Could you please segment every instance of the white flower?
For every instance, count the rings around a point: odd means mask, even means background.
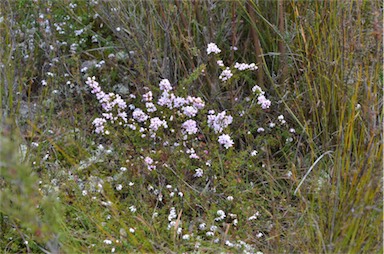
[[[224,146],[227,150],[228,148],[233,146],[234,142],[232,140],[229,135],[225,134],[221,134],[223,135],[219,136],[218,141],[220,144],[224,145]]]
[[[121,189],[122,191],[122,186],[123,185],[119,184],[116,186],[116,190],[120,191]]]
[[[261,127],[257,129],[257,132],[260,133],[265,131],[264,128]]]
[[[262,109],[266,109],[270,107],[271,103],[271,101],[265,98],[265,96],[261,94],[261,95],[258,96],[258,104],[260,104],[262,108]]]
[[[209,43],[207,47],[207,53],[208,55],[212,53],[213,53],[217,54],[221,52],[221,51],[215,43]]]
[[[234,197],[233,199],[233,196],[228,196],[227,199],[229,201],[233,201]]]
[[[122,167],[119,169],[123,172],[124,172],[128,169],[126,167]]]
[[[168,126],[166,121],[164,120],[160,120],[160,118],[159,117],[155,117],[150,119],[150,124],[149,129],[151,129],[151,131],[156,132],[159,128],[159,127],[163,126],[165,128],[169,127]]]
[[[200,225],[199,223],[199,228],[200,230],[204,230],[206,227],[206,223],[201,223]]]
[[[167,92],[172,90],[172,87],[168,79],[164,79],[162,80],[161,80],[159,84],[160,90],[165,91]]]
[[[222,111],[221,113],[217,114],[217,116],[213,115],[214,111],[210,111],[209,115],[207,116],[208,120],[207,122],[209,127],[214,129],[215,133],[221,133],[228,125],[232,123],[233,119],[234,118],[230,115],[226,115],[226,111]]]
[[[168,220],[171,221],[176,218],[177,218],[176,211],[177,210],[173,207],[171,207],[169,217],[168,215]]]
[[[261,213],[257,212],[255,214],[248,218],[249,221],[252,220],[258,219],[257,218],[260,214]]]
[[[107,239],[103,241],[104,243],[109,245],[112,244],[112,241]]]
[[[133,205],[129,207],[129,210],[133,213],[135,213],[137,210],[135,206]]]
[[[222,60],[218,60],[217,63],[218,66],[223,67],[224,65],[224,64]]]
[[[196,173],[192,176],[197,177],[202,177],[203,175],[203,170],[200,168],[195,169]]]
[[[222,210],[218,210],[217,213],[218,217],[214,219],[216,220],[214,221],[219,221],[223,220],[226,216],[225,212]]]
[[[254,63],[248,64],[244,63],[240,63],[236,62],[234,66],[234,68],[235,68],[241,71],[246,70],[257,70],[258,68]]]
[[[143,94],[142,99],[143,97],[143,101],[148,102],[152,101],[153,97],[153,95],[151,91],[146,92],[148,93]]]
[[[129,231],[132,233],[136,232],[135,231],[135,229],[133,228],[129,228]]]
[[[80,30],[76,30],[74,31],[76,36],[77,36],[81,35],[84,31],[84,29],[78,29]]]
[[[197,114],[198,110],[195,107],[191,106],[184,106],[186,107],[182,107],[183,113],[185,115],[188,117],[193,117]]]
[[[228,240],[225,242],[225,246],[226,245],[230,247],[233,247],[235,245]]]
[[[146,164],[151,165],[153,163],[153,159],[149,157],[145,157],[144,161],[145,161]]]
[[[252,157],[257,155],[258,152],[255,150],[254,149],[251,153],[251,155]]]
[[[133,111],[132,115],[133,119],[137,120],[139,122],[144,122],[150,117],[144,113],[141,109],[137,108]]]
[[[264,93],[264,91],[257,85],[255,85],[252,89],[252,91],[253,93],[257,93],[263,95]]]
[[[228,67],[224,70],[223,70],[219,77],[219,79],[223,81],[224,82],[230,79],[233,75],[229,67]]]
[[[186,234],[182,236],[182,239],[185,240],[189,240],[190,239],[190,235],[188,234]]]
[[[182,128],[184,128],[185,132],[189,135],[196,134],[198,131],[197,125],[196,121],[189,119],[191,120],[188,120],[182,124]]]

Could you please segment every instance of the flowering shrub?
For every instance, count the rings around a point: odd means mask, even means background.
[[[215,110],[209,107],[202,98],[191,95],[180,96],[182,88],[172,85],[168,79],[162,79],[154,89],[144,88],[146,92],[139,96],[130,94],[125,102],[119,94],[104,92],[95,77],[89,78],[85,81],[100,103],[102,111],[101,116],[94,119],[93,123],[95,133],[111,138],[117,134],[121,143],[128,142],[140,156],[131,158],[143,166],[141,172],[147,175],[161,174],[167,181],[172,178],[166,176],[170,171],[195,187],[204,188],[210,186],[209,190],[215,192],[221,188],[220,183],[213,185],[210,179],[217,179],[218,171],[225,178],[225,171],[235,170],[246,164],[247,159],[252,160],[255,164],[249,168],[262,168],[266,165],[255,162],[263,154],[254,149],[262,146],[270,138],[267,134],[278,130],[277,126],[288,128],[283,115],[278,116],[275,124],[271,113],[261,119],[269,119],[268,123],[258,120],[261,112],[269,110],[271,106],[271,100],[267,99],[265,91],[258,85],[253,85],[249,96],[245,99],[247,108],[238,112],[236,107],[229,109]],[[217,236],[221,228],[220,223],[225,221],[237,227],[239,220],[235,213],[225,212],[224,208],[217,209],[210,222],[200,223],[196,233],[186,233],[184,222],[175,206],[171,206],[169,211],[167,229],[172,230],[184,241],[204,239],[219,243]],[[217,60],[216,64],[222,69],[219,79],[224,83],[234,82],[242,77],[242,73],[255,71],[259,68],[255,64],[237,63],[227,68],[222,60]],[[157,202],[164,202],[164,198],[173,200],[171,204],[177,205],[177,199],[184,199],[184,193],[179,189],[167,184],[165,192],[153,187],[150,182],[148,189],[154,196]],[[253,248],[249,245],[242,241],[235,242],[227,240],[224,245],[233,248],[242,249],[252,252]],[[253,145],[246,151],[239,149],[244,133],[236,129],[242,124],[247,137]],[[217,57],[221,50],[213,43],[209,43],[207,50],[208,55],[213,54]],[[291,142],[294,134],[294,128],[281,132],[282,137],[287,137],[286,143]],[[115,189],[120,192],[124,192],[122,184],[116,182]],[[230,203],[234,198],[230,195],[225,200]],[[258,232],[256,238],[262,237],[264,233]],[[159,215],[154,212],[151,218],[155,218]],[[225,160],[227,165],[222,165],[221,160]],[[257,219],[251,216],[251,220]]]
[[[183,153],[189,154],[189,158],[196,159],[200,158],[200,152],[197,146],[198,141],[203,139],[208,140],[213,135],[220,145],[227,149],[233,147],[235,143],[229,134],[230,130],[229,127],[233,121],[233,117],[225,110],[217,114],[212,110],[205,110],[206,103],[199,97],[194,97],[189,95],[185,97],[179,96],[167,78],[160,81],[158,87],[161,93],[156,101],[156,92],[150,90],[141,96],[141,100],[137,99],[135,95],[131,94],[130,98],[129,107],[122,99],[120,95],[113,93],[105,93],[101,88],[95,77],[88,77],[86,83],[91,89],[91,93],[95,94],[103,110],[102,117],[96,118],[93,122],[96,134],[109,135],[112,130],[120,131],[115,127],[120,126],[125,130],[129,130],[128,135],[133,132],[142,139],[149,141],[160,142],[156,149],[160,150],[167,145],[172,144],[174,149],[181,144],[184,148]],[[243,63],[235,63],[234,68],[224,67],[220,59],[217,64],[225,68],[219,77],[223,82],[227,82],[233,75],[232,70],[244,71],[247,70],[253,71],[257,70],[257,66],[253,63],[249,64]],[[268,109],[271,104],[270,100],[266,99],[264,91],[258,86],[254,86],[252,90],[257,97],[257,100],[262,109]],[[208,54],[212,53],[219,54],[221,51],[215,43],[209,43],[207,50]],[[143,149],[143,140],[135,140],[134,145]],[[153,162],[148,162],[150,158],[146,156],[145,163],[150,170],[156,167],[150,166]],[[210,128],[214,133],[209,132]]]

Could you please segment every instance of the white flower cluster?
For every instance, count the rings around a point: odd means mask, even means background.
[[[168,219],[169,223],[167,229],[169,230],[173,227],[175,227],[176,223],[176,222],[177,221],[173,220],[177,218],[177,215],[175,207],[171,207],[170,212],[169,216],[168,214]],[[181,221],[179,221],[179,226],[176,231],[177,234],[180,235],[182,231],[182,229],[180,225],[181,225]]]
[[[266,109],[270,107],[271,103],[271,101],[267,99],[266,98],[264,94],[266,93],[258,86],[256,85],[252,88],[252,92],[257,94],[258,96],[258,104],[260,104],[262,108],[262,109]]]
[[[219,221],[223,220],[226,216],[225,212],[222,210],[218,210],[217,213],[218,217],[215,218],[215,221]]]
[[[95,132],[97,133],[108,134],[108,132],[104,130],[104,125],[109,119],[112,123],[120,118],[125,122],[123,123],[127,123],[127,115],[124,110],[128,107],[126,103],[118,94],[111,93],[105,94],[101,89],[98,82],[96,82],[95,77],[88,77],[86,84],[92,89],[91,93],[95,94],[104,111],[103,116],[105,118],[97,118],[92,122],[95,127]],[[115,114],[114,116],[113,111]],[[122,122],[119,123],[122,124]]]
[[[203,170],[201,168],[198,168],[196,169],[195,170],[196,173],[192,176],[197,177],[202,177],[203,175]]]
[[[195,120],[190,119],[186,121],[182,124],[182,127],[187,134],[189,135],[196,134],[198,131],[197,124]]]
[[[208,127],[212,128],[215,132],[216,133],[221,133],[228,125],[232,123],[233,119],[233,117],[229,115],[226,115],[226,111],[222,111],[222,112],[216,115],[214,115],[214,111],[209,111],[208,120]]]
[[[219,135],[218,142],[221,144],[227,149],[230,147],[232,147],[234,143],[230,136],[227,134],[222,134],[220,137]]]
[[[159,84],[160,90],[165,91],[163,92],[168,92],[172,90],[172,87],[168,79],[163,79]]]
[[[235,68],[241,71],[246,70],[257,70],[258,68],[255,63],[248,64],[244,63],[240,63],[236,62],[234,66],[234,68]]]
[[[137,108],[133,111],[132,115],[133,119],[134,119],[139,122],[145,122],[149,117],[148,115],[144,113],[141,109]]]
[[[154,161],[153,159],[149,157],[145,157],[144,161],[147,166],[147,168],[150,172],[151,171],[156,169],[156,164],[155,166]]]
[[[286,122],[283,115],[279,115],[278,117],[278,121],[279,120],[281,124],[285,124]]]
[[[207,47],[207,53],[208,55],[212,53],[217,54],[221,52],[221,51],[215,43],[209,43]]]
[[[159,129],[159,127],[163,126],[164,128],[168,128],[167,122],[164,120],[160,120],[160,118],[159,117],[155,117],[150,119],[150,124],[149,128],[153,134],[155,132]]]
[[[257,211],[255,214],[248,218],[249,221],[254,220],[256,220],[260,215],[261,214]]]
[[[219,79],[223,81],[224,82],[230,79],[233,75],[233,74],[229,67],[228,67],[224,70],[223,70],[219,77]]]

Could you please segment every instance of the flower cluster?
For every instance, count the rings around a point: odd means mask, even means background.
[[[146,165],[148,170],[151,171],[156,169],[156,166],[153,159],[149,157],[146,157],[144,160],[144,161]]]
[[[194,149],[194,143],[200,131],[204,130],[204,122],[198,122],[202,110],[206,105],[202,98],[189,96],[182,97],[175,94],[173,86],[168,79],[162,79],[158,85],[160,93],[156,100],[155,95],[148,87],[143,87],[146,91],[140,98],[136,100],[136,96],[131,94],[130,99],[142,104],[138,105],[133,102],[128,106],[118,94],[103,92],[98,82],[93,77],[87,79],[86,83],[91,89],[91,93],[95,94],[103,109],[102,117],[94,119],[93,124],[95,128],[95,132],[108,135],[109,131],[105,127],[107,123],[114,123],[118,120],[118,124],[138,133],[141,138],[151,137],[156,144],[159,140],[165,146],[172,144],[174,148],[181,145],[187,150],[183,151],[179,151],[188,154],[189,158],[196,159],[200,159],[200,157]],[[225,110],[217,114],[213,110],[209,110],[207,116],[207,126],[220,136],[217,137],[218,143],[228,149],[234,145],[234,142],[229,135],[223,132],[233,122],[233,117],[227,114]],[[225,82],[233,77],[232,71],[255,70],[259,68],[253,63],[249,64],[236,62],[232,68],[224,66],[223,60],[218,60],[216,63],[224,69],[218,78]],[[264,109],[269,108],[272,102],[265,97],[265,93],[259,86],[255,86],[251,89],[257,96],[257,103]],[[209,43],[207,49],[207,54],[218,54],[222,51],[213,43]],[[156,169],[154,161],[149,157],[143,157],[145,164],[150,171]],[[194,176],[201,177],[203,171],[199,169]],[[163,140],[165,134],[170,136],[173,140]],[[168,130],[163,132],[159,136],[159,130]],[[279,122],[284,123],[285,121],[279,117]],[[261,132],[265,129],[259,128],[257,132]]]
[[[225,212],[222,210],[218,210],[217,213],[218,217],[215,218],[215,221],[219,221],[223,220],[226,216]]]
[[[95,132],[97,133],[108,134],[104,127],[108,119],[112,124],[120,118],[123,122],[120,121],[119,124],[127,123],[127,114],[125,110],[127,106],[126,102],[122,99],[120,95],[112,93],[106,93],[102,91],[98,83],[95,79],[95,77],[88,77],[86,84],[92,89],[91,93],[95,94],[105,112],[102,114],[104,118],[97,118],[92,122],[95,127]]]
[[[223,81],[224,82],[230,79],[233,75],[233,74],[229,67],[228,67],[224,70],[223,70],[219,77],[219,79]]]
[[[226,111],[221,111],[223,112],[216,114],[218,115],[214,115],[214,111],[209,111],[208,120],[208,127],[209,127],[213,129],[215,133],[222,133],[222,132],[228,125],[232,123],[233,119],[233,117],[229,115],[226,115]]]
[[[256,93],[258,96],[257,100],[258,100],[257,104],[261,105],[262,109],[268,109],[270,107],[271,103],[271,101],[267,99],[266,98],[264,94],[266,93],[258,86],[256,84],[252,89],[253,93]]]
[[[197,124],[195,120],[190,119],[186,121],[182,124],[183,131],[187,133],[189,135],[196,134],[198,131]]]
[[[241,71],[246,70],[257,70],[258,68],[255,63],[248,64],[244,63],[240,63],[236,62],[234,66],[234,68],[235,68]]]
[[[221,144],[227,149],[230,147],[232,147],[234,143],[230,136],[226,134],[222,134],[220,137],[219,135],[218,142]]]
[[[217,54],[221,52],[221,51],[215,43],[209,43],[207,49],[207,53],[208,55],[212,53]]]

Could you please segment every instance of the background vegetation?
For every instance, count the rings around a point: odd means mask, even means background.
[[[0,2],[0,101],[1,107],[0,180],[1,198],[0,221],[1,227],[0,248],[5,253],[18,253],[191,252],[235,252],[240,251],[271,253],[293,252],[316,253],[382,253],[382,156],[383,90],[382,41],[382,3],[378,1],[139,1],[130,0],[94,1],[6,0]],[[97,76],[104,91],[115,91],[127,99],[131,93],[139,96],[145,93],[147,87],[155,90],[160,80],[167,77],[178,92],[203,97],[211,109],[230,111],[235,116],[231,129],[236,145],[227,151],[206,140],[201,143],[203,149],[213,152],[204,160],[213,160],[205,180],[192,178],[195,163],[164,148],[157,159],[171,164],[170,169],[148,173],[139,157],[152,146],[145,144],[133,146],[122,132],[107,138],[93,134],[92,120],[100,114],[100,107],[85,84],[86,76]],[[255,75],[249,74],[225,86],[218,81],[220,70],[205,52],[209,42],[215,42],[222,50],[221,56],[227,66],[235,62],[257,63],[259,70]],[[237,113],[248,110],[252,87],[257,84],[265,91],[273,104],[268,111],[251,110],[242,118]],[[287,128],[279,126],[259,136],[256,129],[276,120],[282,113],[288,125],[296,130],[291,143],[285,141],[290,135]],[[183,221],[183,234],[177,234],[177,227],[168,229],[170,209],[176,208],[177,222]],[[203,223],[217,226],[215,237],[208,237],[198,226]],[[214,221],[219,209],[228,213],[224,221]],[[116,190],[116,183],[122,183],[123,191]],[[249,155],[255,148],[259,153],[255,156]],[[258,212],[257,220],[247,220]]]

